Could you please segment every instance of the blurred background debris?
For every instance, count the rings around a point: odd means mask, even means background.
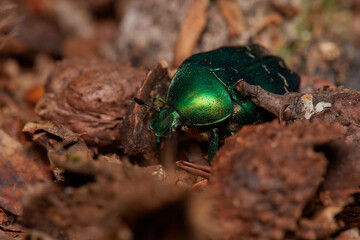
[[[0,0],[0,239],[238,239],[242,237],[256,239],[359,239],[360,213],[360,151],[359,93],[360,87],[360,0],[179,0]],[[292,69],[302,76],[299,97],[310,96],[331,103],[332,108],[310,115],[309,120],[281,123],[276,120],[269,123],[247,126],[225,141],[215,156],[212,166],[205,160],[207,145],[180,134],[168,141],[158,142],[149,126],[154,111],[134,103],[134,96],[158,108],[163,107],[169,82],[183,60],[193,54],[227,45],[244,45],[249,43],[261,44],[274,54],[281,56]],[[297,116],[304,116],[301,110],[295,108]]]

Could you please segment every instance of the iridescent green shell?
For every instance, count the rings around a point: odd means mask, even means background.
[[[185,125],[194,126],[201,126],[212,125],[223,121],[232,115],[233,109],[231,98],[227,89],[214,75],[207,67],[195,64],[196,65],[184,65],[175,75],[169,87],[167,97],[167,103],[174,108],[181,118]]]
[[[256,44],[252,44],[244,47],[223,47],[212,51],[196,54],[185,60],[173,78],[168,89],[167,98],[167,107],[161,111],[153,121],[150,126],[154,131],[157,136],[163,136],[167,130],[178,125],[197,126],[216,126],[227,121],[239,126],[256,121],[261,115],[263,111],[256,106],[252,101],[242,98],[235,88],[236,82],[241,79],[248,83],[261,86],[264,89],[277,94],[282,94],[298,90],[300,80],[299,76],[289,69],[281,58],[270,55],[266,49]]]

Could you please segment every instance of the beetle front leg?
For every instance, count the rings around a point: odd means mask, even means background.
[[[218,130],[219,129],[215,128],[211,130],[210,141],[208,152],[208,160],[210,164],[218,148],[218,141],[219,139]]]

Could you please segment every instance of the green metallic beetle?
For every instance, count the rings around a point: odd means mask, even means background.
[[[299,90],[300,77],[289,69],[281,58],[271,55],[263,46],[252,44],[241,47],[222,47],[212,51],[195,54],[184,61],[172,79],[167,92],[166,104],[151,122],[150,127],[157,137],[163,137],[180,126],[187,131],[195,128],[210,140],[207,160],[211,161],[217,150],[219,138],[230,135],[240,129],[243,125],[253,123],[269,114],[258,107],[250,100],[242,98],[236,89],[236,83],[241,80],[253,85],[259,85],[264,89],[276,94],[282,94]],[[136,103],[149,105],[136,98]]]

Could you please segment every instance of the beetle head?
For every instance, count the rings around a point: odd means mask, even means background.
[[[181,125],[180,116],[172,107],[166,106],[160,110],[156,116],[152,121],[150,124],[150,127],[154,132],[157,137],[163,137],[170,130],[177,127],[177,126]]]

